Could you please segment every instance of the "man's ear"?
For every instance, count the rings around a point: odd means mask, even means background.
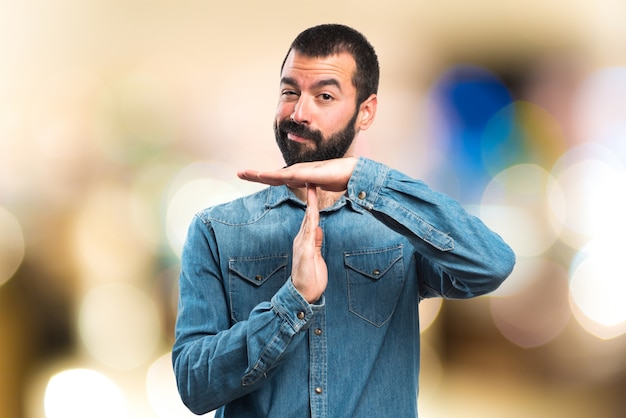
[[[377,106],[377,95],[372,93],[359,107],[359,113],[357,123],[357,130],[366,130],[374,122]]]

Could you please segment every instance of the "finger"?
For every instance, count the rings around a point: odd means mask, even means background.
[[[244,170],[237,172],[237,175],[240,179],[252,182],[260,183],[275,186],[286,184],[286,182],[282,180],[278,179],[274,176],[268,176],[263,174],[265,173],[255,170]]]
[[[258,171],[256,170],[243,170],[237,172],[237,175],[240,179],[250,181],[254,181],[258,182],[259,180],[258,175]]]
[[[323,232],[322,228],[318,225],[316,228],[315,243],[316,251],[321,254],[321,252],[323,241]]]
[[[286,185],[295,188],[305,188],[307,182],[315,182],[319,187],[321,178],[315,176],[319,173],[316,172],[314,163],[301,163],[295,165],[277,170],[264,171],[254,170],[243,170],[238,172],[237,176],[241,179],[275,186],[280,185]]]
[[[319,210],[317,204],[317,188],[316,184],[306,183],[306,202],[307,208],[313,211],[315,211],[315,213],[319,213]]]
[[[306,185],[307,206],[301,227],[301,231],[304,241],[310,243],[307,245],[313,245],[315,242],[316,229],[319,223],[319,216],[318,203],[316,189],[315,185]]]
[[[310,214],[314,217],[316,227],[319,222],[319,212],[317,194],[317,189],[316,185],[308,183],[310,184],[306,184],[307,192],[307,212],[311,212]]]
[[[273,171],[258,172],[257,176],[261,182],[268,184],[277,185],[284,184],[293,187],[302,188],[306,187],[306,183],[308,182],[306,173],[293,169],[289,168]]]

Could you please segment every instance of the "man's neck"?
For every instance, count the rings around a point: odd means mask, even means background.
[[[318,202],[318,206],[320,210],[332,206],[345,192],[336,192],[326,191],[318,188],[317,191]],[[303,202],[307,201],[305,188],[290,188],[299,199]]]

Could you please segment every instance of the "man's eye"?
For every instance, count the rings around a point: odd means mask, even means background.
[[[331,101],[333,98],[334,97],[329,94],[325,93],[321,94],[320,94],[319,98],[320,97],[322,101]]]
[[[281,100],[285,101],[286,102],[290,102],[298,100],[298,93],[292,90],[285,90],[281,92]]]

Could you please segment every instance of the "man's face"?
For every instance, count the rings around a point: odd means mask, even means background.
[[[288,166],[300,162],[339,158],[352,153],[352,148],[358,127],[357,121],[362,114],[356,105],[356,89],[352,83],[352,77],[356,67],[354,60],[349,54],[342,54],[321,58],[312,58],[290,51],[281,74],[280,97],[274,124],[275,138]]]

